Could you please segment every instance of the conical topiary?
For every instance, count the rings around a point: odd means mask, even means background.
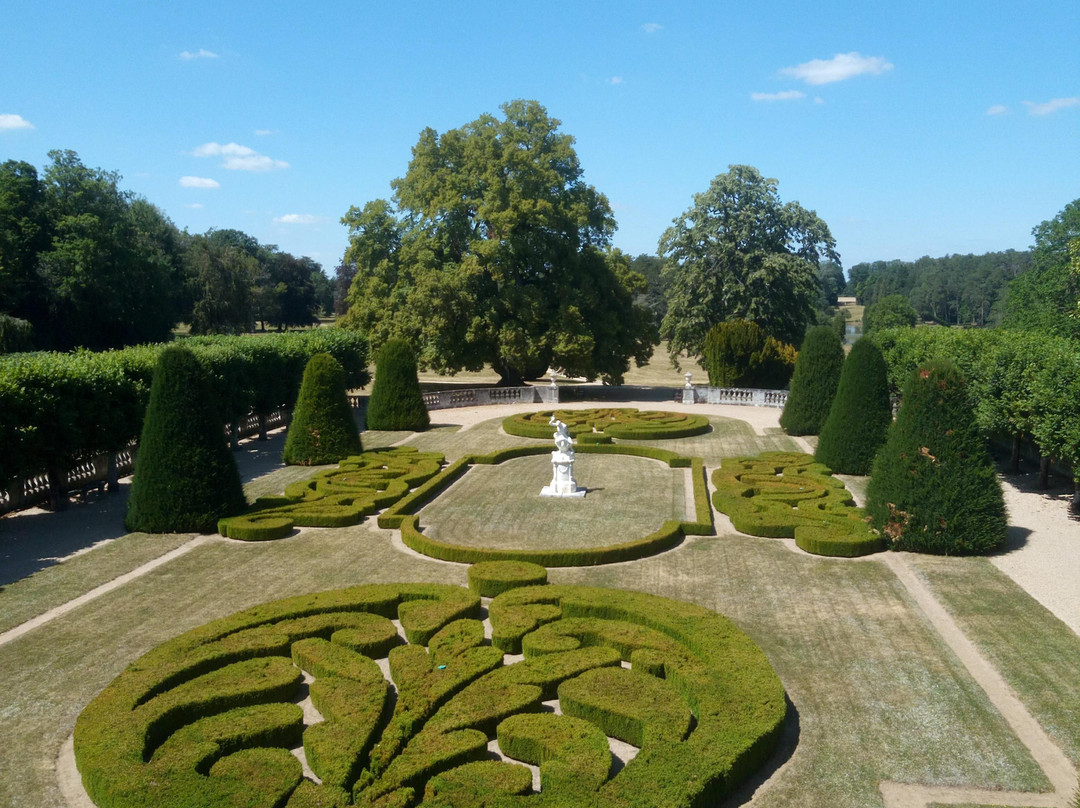
[[[816,326],[807,331],[796,361],[788,398],[780,419],[780,425],[790,435],[817,435],[824,424],[835,396],[844,360],[844,354],[841,340],[835,329],[829,326]]]
[[[306,366],[299,394],[287,435],[282,460],[289,465],[314,465],[336,463],[344,458],[361,453],[361,439],[347,398],[344,369],[334,357],[326,353],[312,355]]]
[[[400,340],[389,340],[380,350],[376,365],[375,377],[367,410],[366,424],[369,429],[392,430],[424,430],[430,425],[430,418],[419,385],[415,355],[407,343]]]
[[[1005,540],[1007,523],[1003,494],[983,438],[978,431],[962,373],[949,361],[935,361],[915,372],[904,389],[901,407],[885,443],[875,458],[867,494],[867,509],[876,525],[894,549],[941,554],[980,554],[1001,546]]]
[[[214,402],[206,372],[197,358],[184,347],[168,347],[161,352],[154,372],[149,402],[145,416],[125,522],[127,530],[147,532],[214,532],[219,518],[239,513],[247,506],[235,461],[226,444],[223,425]]]
[[[873,342],[864,338],[856,342],[843,365],[839,384],[828,416],[819,434],[815,458],[836,473],[863,475],[869,474],[876,453],[886,439],[888,427],[893,420],[888,389],[887,368],[880,350]]]

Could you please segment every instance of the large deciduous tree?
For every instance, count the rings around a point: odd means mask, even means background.
[[[1016,277],[1008,286],[1002,324],[1008,327],[1039,331],[1049,335],[1080,338],[1080,319],[1076,315],[1080,301],[1080,275],[1073,270],[1069,247],[1080,238],[1080,198],[1071,202],[1052,219],[1043,222],[1033,229],[1034,240],[1032,269]]]
[[[609,246],[615,224],[606,197],[584,182],[572,139],[538,102],[517,100],[502,106],[503,119],[486,114],[458,129],[440,134],[429,128],[422,132],[405,176],[393,182],[395,204],[380,199],[350,210],[342,220],[350,229],[350,244],[344,260],[357,268],[341,324],[366,332],[375,346],[400,337],[416,347],[420,364],[449,374],[463,369],[476,370],[489,361],[508,385],[539,374],[551,364],[569,374],[619,383],[633,357],[640,365],[649,358],[655,334],[651,313],[634,298],[645,290],[645,279],[629,269],[629,259]]]
[[[796,202],[780,203],[776,180],[765,178],[752,166],[731,165],[728,172],[715,177],[706,192],[694,196],[694,205],[677,218],[660,239],[659,253],[666,258],[665,275],[668,282],[668,309],[661,326],[661,334],[669,339],[669,353],[674,361],[684,351],[697,358],[702,355],[706,333],[717,323],[736,318],[751,320],[780,341],[799,345],[807,326],[814,321],[814,305],[819,293],[818,268],[823,258],[839,263],[834,241],[825,222]]]

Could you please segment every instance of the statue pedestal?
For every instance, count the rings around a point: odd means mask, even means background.
[[[573,474],[573,466],[575,458],[573,452],[566,453],[557,450],[552,452],[553,477],[551,483],[542,489],[540,495],[548,497],[561,497],[584,498],[587,490],[579,488]]]

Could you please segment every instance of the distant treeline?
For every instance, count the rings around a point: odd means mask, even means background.
[[[980,255],[950,255],[940,258],[923,257],[913,262],[896,260],[857,264],[849,269],[846,294],[857,296],[859,304],[870,305],[889,295],[898,294],[905,296],[923,320],[945,325],[985,325],[1000,320],[1007,284],[1032,266],[1032,252],[1008,250]]]

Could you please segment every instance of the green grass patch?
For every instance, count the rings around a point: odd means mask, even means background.
[[[1028,596],[1016,583],[986,559],[938,559],[912,555],[908,559],[939,598],[964,632],[995,667],[1029,710],[1075,765],[1080,763],[1080,637],[1038,602]]]

